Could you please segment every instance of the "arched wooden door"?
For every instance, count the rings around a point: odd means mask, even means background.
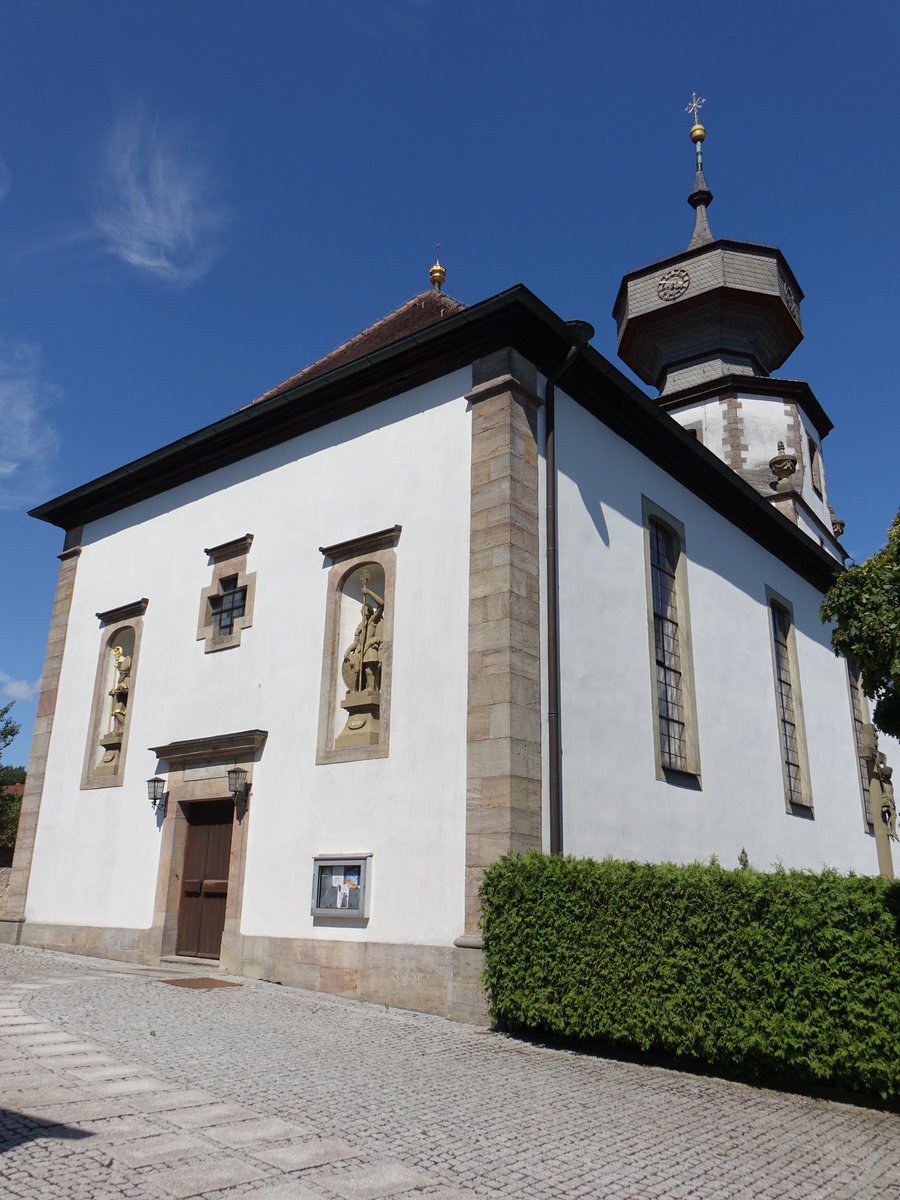
[[[235,808],[232,800],[224,800],[183,805],[188,826],[181,885],[176,954],[213,959],[219,959],[225,918],[232,831]]]

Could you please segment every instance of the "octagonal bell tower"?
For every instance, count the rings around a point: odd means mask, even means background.
[[[690,134],[696,153],[696,173],[688,202],[695,212],[693,235],[684,251],[625,275],[612,310],[618,327],[618,354],[644,382],[658,389],[660,406],[838,559],[844,556],[838,540],[843,525],[833,519],[827,496],[821,442],[833,426],[806,382],[771,377],[802,340],[802,292],[784,256],[774,247],[713,237],[707,213],[713,198],[703,172],[702,147],[707,133],[696,117],[703,100],[694,95],[687,109],[695,118]]]

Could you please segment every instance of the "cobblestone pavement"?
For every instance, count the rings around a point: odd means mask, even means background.
[[[897,1144],[900,1118],[892,1114],[542,1047],[435,1018],[232,977],[240,986],[195,990],[165,982],[205,973],[196,967],[146,968],[0,945],[0,1196],[5,1200],[86,1200],[254,1197],[258,1200],[359,1200],[484,1197],[673,1198],[802,1198],[896,1200],[900,1193]]]

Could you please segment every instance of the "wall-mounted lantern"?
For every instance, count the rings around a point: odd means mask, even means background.
[[[158,815],[165,817],[167,805],[167,798],[165,790],[165,782],[162,778],[154,777],[147,781],[148,797],[152,808]]]
[[[227,772],[228,788],[232,795],[238,814],[239,821],[247,811],[249,798],[249,788],[247,782],[247,771],[240,767],[233,767]]]
[[[229,770],[227,775],[228,781],[228,788],[232,795],[236,799],[244,794],[246,787],[247,771],[240,767],[234,767]]]

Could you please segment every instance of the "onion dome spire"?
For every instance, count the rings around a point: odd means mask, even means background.
[[[434,288],[440,293],[446,276],[446,268],[440,263],[439,256],[440,244],[438,243],[436,247],[436,254],[435,261],[430,268],[429,273],[429,277]]]
[[[696,210],[695,227],[687,249],[691,249],[714,241],[708,222],[707,207],[711,204],[713,197],[704,177],[702,165],[702,144],[706,136],[706,129],[699,121],[698,115],[700,107],[706,102],[693,91],[691,103],[684,110],[693,114],[694,122],[690,131],[690,137],[696,149],[697,169],[692,189],[687,202]]]

